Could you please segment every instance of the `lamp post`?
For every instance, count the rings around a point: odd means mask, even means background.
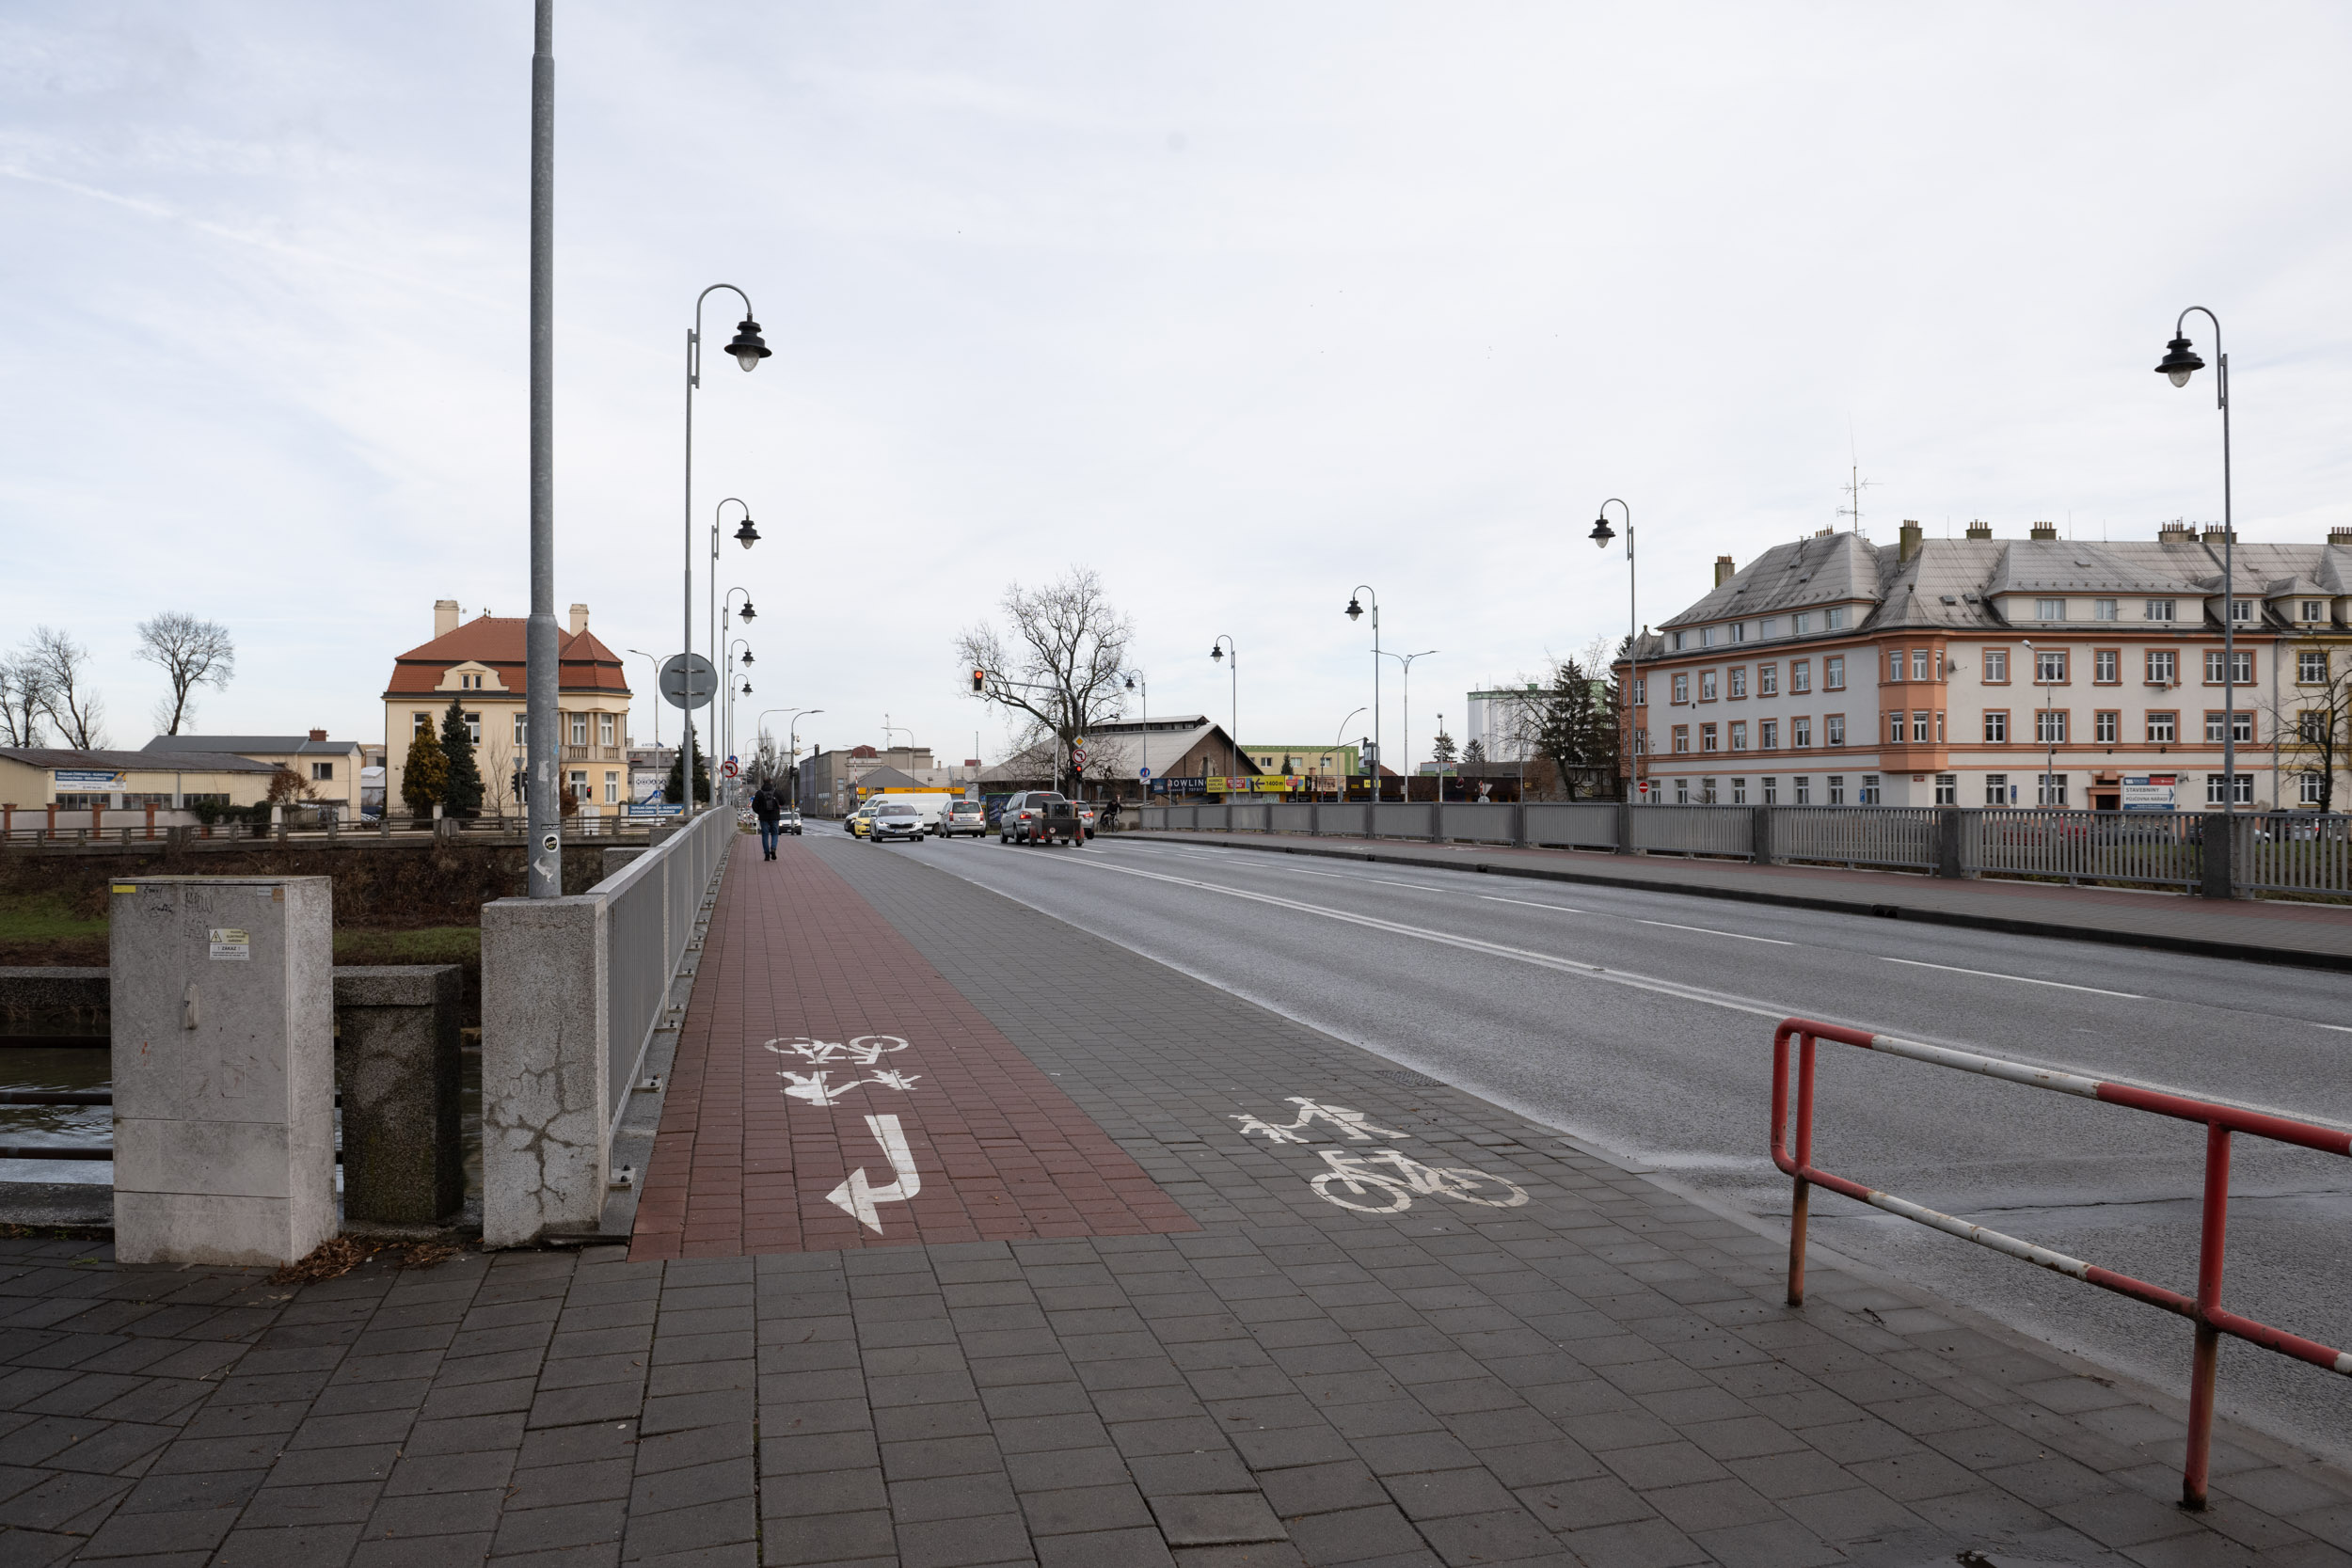
[[[733,643],[728,637],[730,617],[736,617],[748,624],[757,618],[748,591],[737,586],[729,589],[720,602],[718,626],[722,645],[732,649]],[[721,740],[724,754],[733,755],[737,747],[730,709],[726,730]],[[744,594],[739,618],[734,601],[737,594]],[[749,512],[746,506],[745,525],[750,526]]]
[[[771,353],[762,339],[747,293],[731,284],[713,284],[697,295],[693,325],[688,335],[684,435],[684,552],[685,560],[681,648],[690,661],[692,652],[691,622],[692,533],[692,434],[693,394],[700,385],[702,312],[708,293],[724,290],[735,293],[743,303],[745,312],[735,337],[724,347],[747,373]],[[685,716],[681,752],[681,776],[687,819],[694,816],[695,795],[692,784],[693,738],[692,708],[682,709]],[[758,536],[747,514],[738,538],[747,548]]]
[[[1617,503],[1625,516],[1625,557],[1629,570],[1629,674],[1625,689],[1626,706],[1628,801],[1639,800],[1643,761],[1646,753],[1642,718],[1641,688],[1638,677],[1639,633],[1634,526],[1631,522],[1629,505],[1616,497],[1601,502],[1590,537],[1597,546],[1605,549],[1614,537],[1606,518],[1606,506]]]
[[[1409,668],[1412,660],[1439,652],[1433,649],[1410,655],[1385,653],[1379,657],[1398,658],[1403,666],[1402,704],[1404,768],[1400,770],[1402,776],[1409,780],[1411,767],[1409,720]]]
[[[1140,738],[1139,780],[1141,800],[1147,803],[1149,799],[1151,778],[1149,763],[1148,684],[1139,669],[1123,672],[1124,687],[1126,690],[1139,690],[1142,713]]]
[[[1375,701],[1371,707],[1375,715],[1374,757],[1370,770],[1375,802],[1382,797],[1378,769],[1381,764],[1380,633],[1379,609],[1375,593],[1369,585],[1359,584],[1352,594],[1344,612],[1352,622],[1360,618],[1364,611],[1358,595],[1371,596],[1373,648],[1375,658]]]
[[[1237,682],[1238,661],[1237,646],[1230,635],[1220,634],[1213,642],[1211,656],[1213,662],[1222,661],[1230,655],[1232,661],[1229,671],[1231,681],[1231,707],[1229,711],[1229,721],[1232,727],[1229,739],[1233,749],[1234,764],[1237,768],[1240,757],[1237,715]]]
[[[733,713],[732,673],[730,669],[722,669],[721,679],[730,686],[723,741],[724,756],[735,757],[739,749]],[[755,661],[745,639],[738,637],[726,643],[730,663],[747,667]],[[747,678],[743,684],[743,695],[751,693]],[[739,645],[743,650],[739,658],[735,651]]]
[[[528,896],[539,900],[562,895],[559,705],[561,644],[554,609],[554,534],[552,465],[552,161],[553,118],[552,0],[535,0],[532,83],[529,273],[529,558],[531,607],[526,626],[526,746],[530,777],[526,788]]]
[[[803,708],[791,709],[778,707],[760,711],[755,721],[755,729],[769,714],[781,711],[790,713],[787,764],[790,776],[791,803],[796,810],[799,806],[799,800],[796,731],[798,718],[823,712],[822,709]]]
[[[1335,771],[1341,783],[1335,788],[1335,802],[1344,801],[1344,774],[1341,753],[1344,730],[1354,718],[1366,709],[1360,705],[1343,718],[1335,733],[1335,741],[1332,756]]]
[[[2021,640],[2034,664],[2034,679],[2042,685],[2044,692],[2043,718],[2041,725],[2045,742],[2045,768],[2039,795],[2038,804],[2046,808],[2058,803],[2052,800],[2052,777],[2054,770],[2055,731],[2050,721],[2051,696],[2055,682],[2043,681],[2039,664],[2039,656],[2031,640]]]
[[[2176,319],[2175,335],[2156,371],[2166,375],[2176,388],[2186,386],[2196,371],[2205,366],[2183,330],[2188,313],[2203,313],[2212,324],[2216,340],[2217,404],[2220,412],[2224,515],[2223,543],[2224,727],[2224,813],[2234,815],[2237,789],[2234,758],[2234,627],[2237,602],[2233,574],[2233,535],[2228,362],[2217,317],[2207,308],[2197,306],[2185,309]],[[2204,1329],[2200,1327],[2199,1355],[2206,1421],[2210,1423],[2212,1362],[2205,1350]],[[2198,1497],[2192,1506],[2203,1506],[2201,1475]]]
[[[660,745],[659,725],[659,711],[662,703],[659,679],[660,661],[657,656],[632,648],[628,650],[630,654],[647,658],[656,668],[656,680],[654,685],[652,708],[654,717],[654,745],[658,749]]]

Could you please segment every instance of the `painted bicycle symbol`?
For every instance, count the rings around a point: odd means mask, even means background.
[[[1409,1208],[1415,1196],[1436,1196],[1493,1208],[1518,1207],[1530,1201],[1528,1192],[1504,1178],[1468,1168],[1430,1166],[1387,1148],[1360,1155],[1334,1148],[1319,1151],[1329,1169],[1311,1180],[1317,1195],[1341,1207],[1362,1212],[1393,1213]]]
[[[879,1035],[859,1036],[846,1042],[824,1041],[803,1036],[787,1041],[781,1037],[764,1042],[764,1048],[780,1055],[795,1055],[809,1063],[827,1064],[846,1061],[866,1067],[875,1066],[883,1054],[907,1050],[909,1043],[904,1037]]]

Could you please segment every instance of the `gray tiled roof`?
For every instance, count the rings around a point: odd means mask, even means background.
[[[153,736],[143,749],[148,752],[200,752],[240,754],[262,752],[275,755],[289,754],[344,755],[359,747],[357,741],[311,741],[307,735],[287,736],[166,735]]]
[[[186,771],[270,773],[274,767],[240,755],[213,752],[188,752],[159,755],[151,752],[48,748],[0,748],[0,757],[40,768],[101,768],[150,772]]]

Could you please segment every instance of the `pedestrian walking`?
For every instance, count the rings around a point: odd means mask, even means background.
[[[764,780],[750,803],[758,823],[765,861],[775,861],[783,802]]]

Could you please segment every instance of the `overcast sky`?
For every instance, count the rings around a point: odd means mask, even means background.
[[[1340,613],[1357,582],[1377,590],[1388,647],[1414,652],[1413,754],[1439,714],[1460,735],[1464,694],[1626,629],[1626,566],[1584,539],[1600,499],[1625,497],[1642,532],[1641,619],[1660,622],[1705,591],[1710,565],[1835,524],[1857,451],[1868,534],[2051,519],[2085,537],[2152,538],[2159,520],[2220,515],[2219,428],[2207,376],[2179,392],[2151,372],[2183,306],[2217,309],[2233,353],[2238,517],[2243,538],[2312,541],[2352,520],[2352,12],[2334,5],[1979,7],[1249,4],[684,6],[558,0],[558,605],[583,600],[615,649],[679,645],[682,345],[696,292],[719,280],[747,289],[776,356],[748,378],[714,356],[697,409],[697,534],[720,497],[747,499],[766,539],[722,568],[757,599],[755,704],[824,707],[801,732],[827,745],[882,741],[883,715],[946,757],[999,753],[1006,730],[964,695],[951,638],[1020,581],[1091,565],[1134,621],[1154,713],[1228,711],[1212,639],[1234,637],[1247,740],[1319,743],[1372,694],[1368,627]],[[430,636],[432,601],[527,611],[526,287],[530,6],[523,0],[385,7],[13,0],[0,14],[0,647],[46,621],[90,645],[117,745],[143,744],[158,678],[132,657],[136,620],[168,608],[220,619],[239,640],[236,683],[203,701],[196,729],[380,737],[390,657]],[[1403,714],[1385,680],[1391,761]]]

